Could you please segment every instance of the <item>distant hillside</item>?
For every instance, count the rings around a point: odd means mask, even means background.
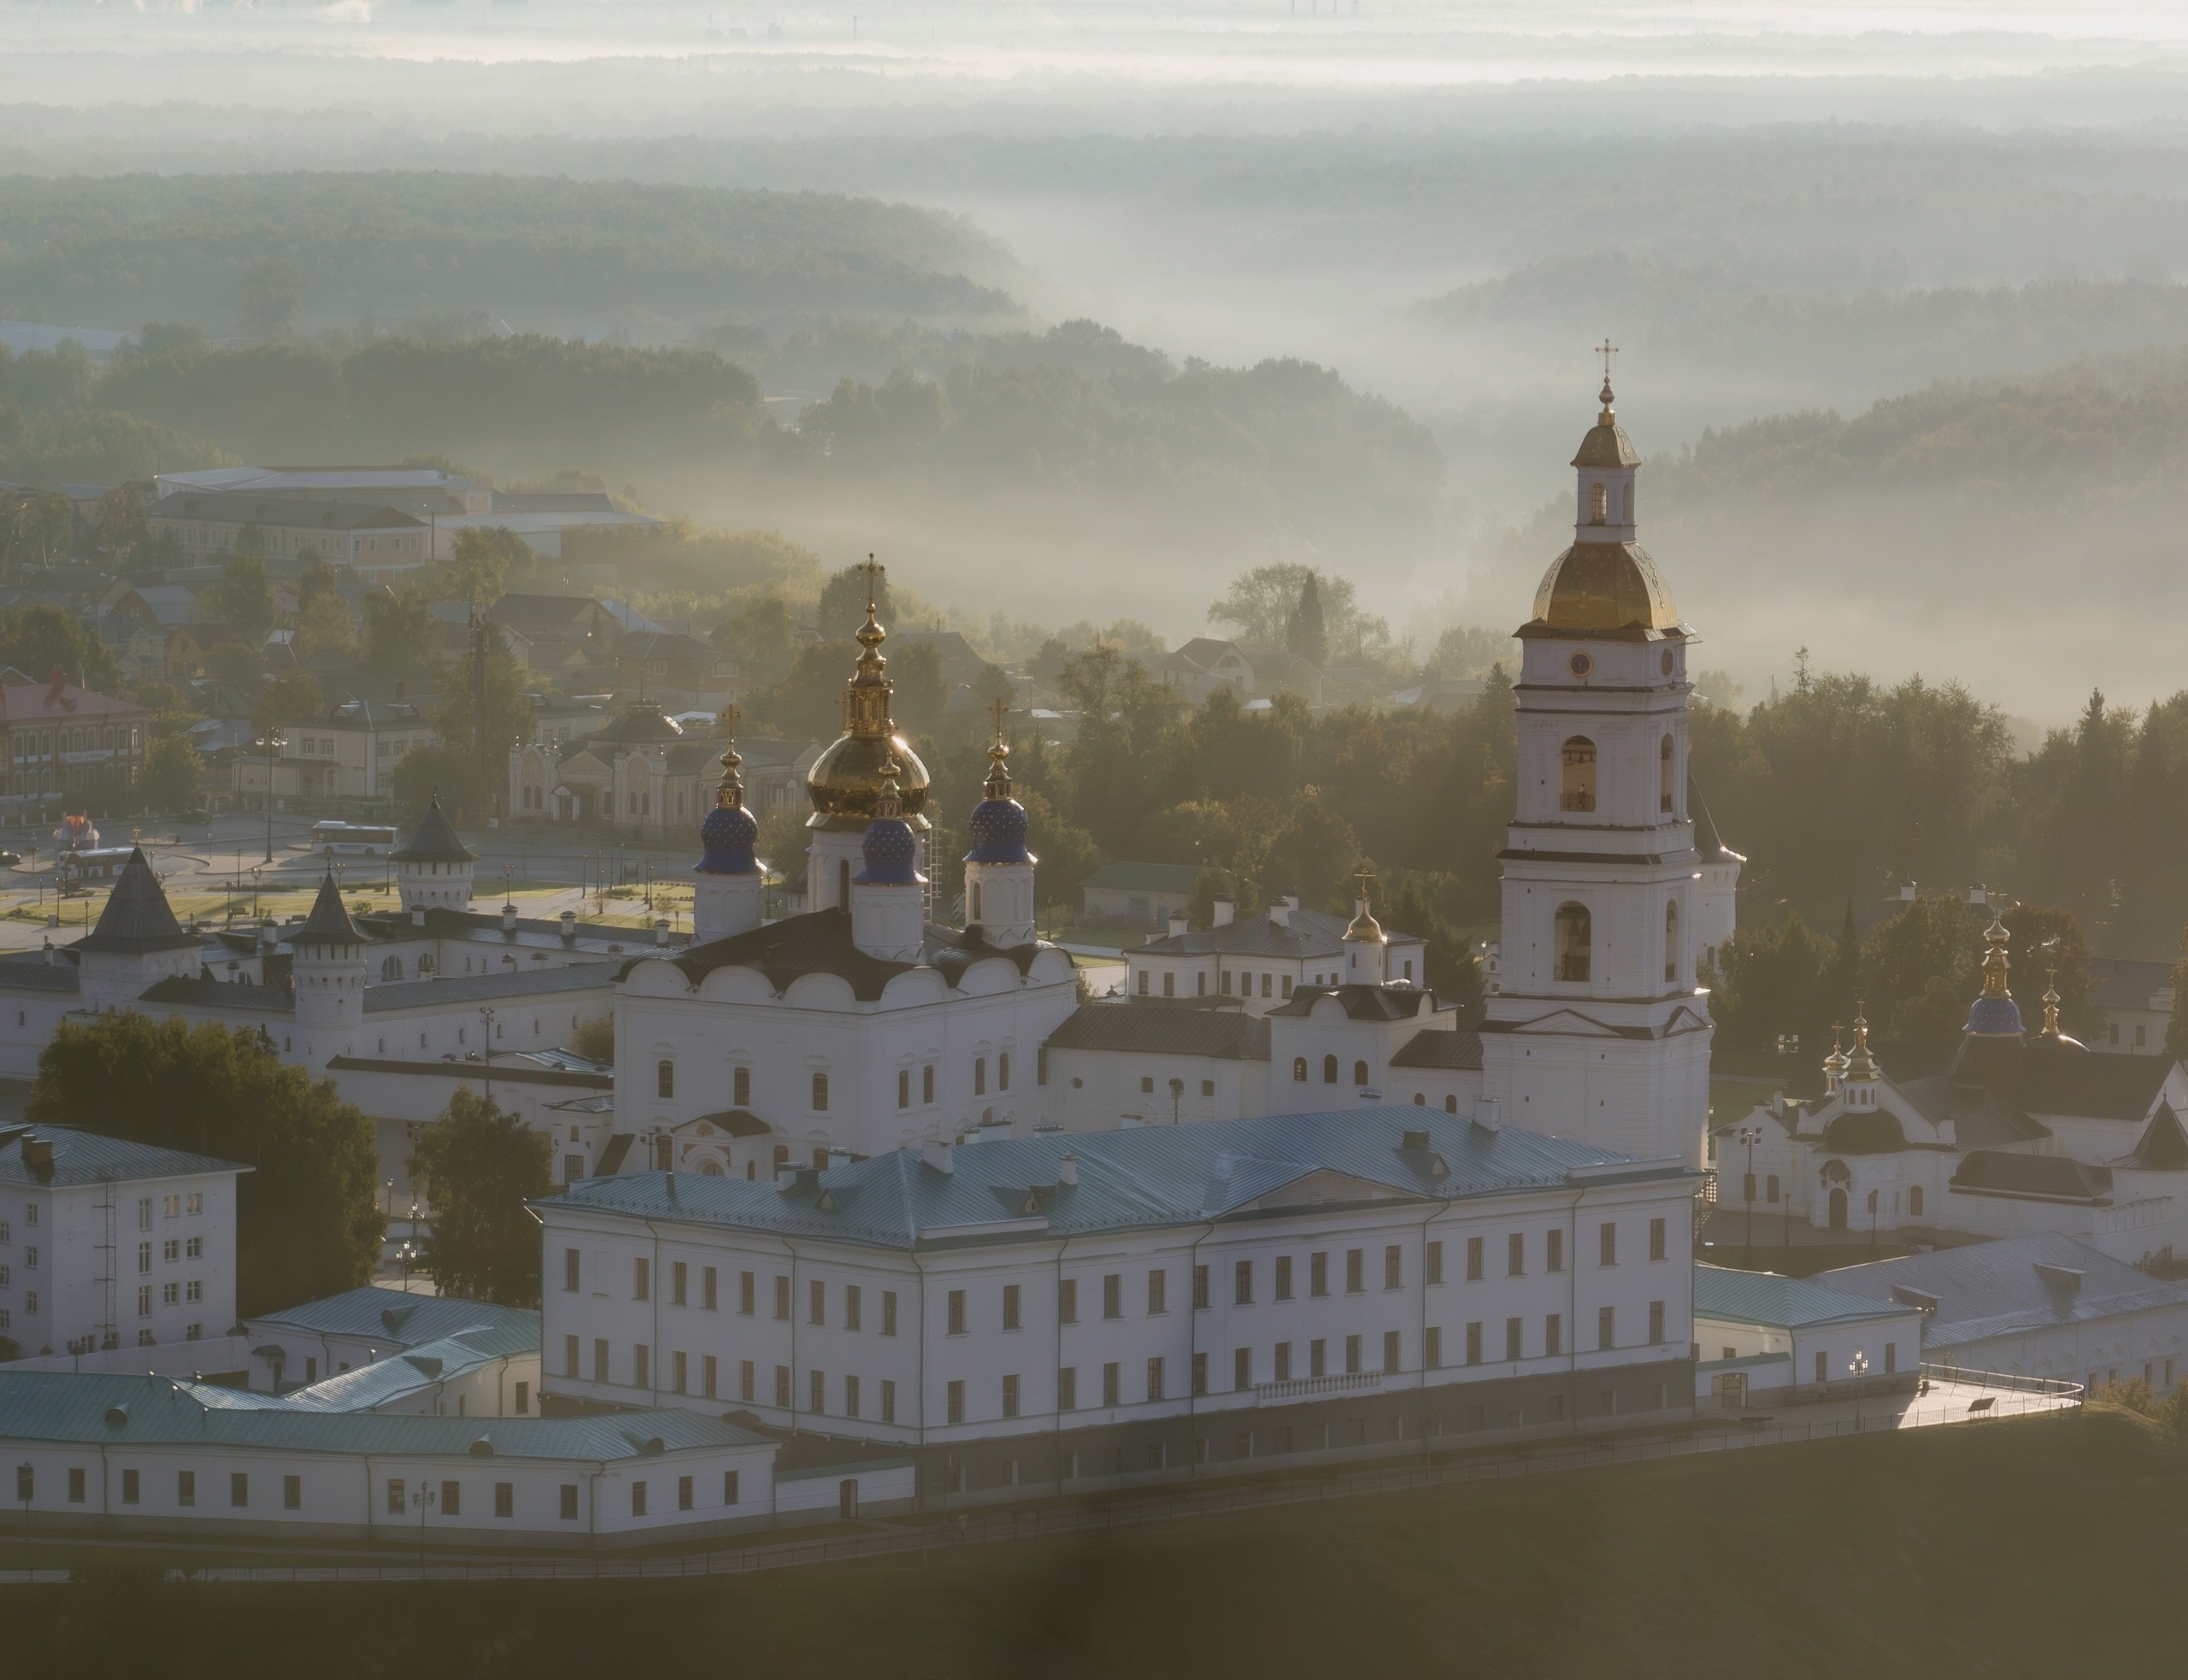
[[[486,312],[520,327],[599,331],[660,317],[860,310],[945,320],[1009,317],[1016,307],[997,285],[1016,273],[1009,254],[961,216],[846,196],[526,177],[383,172],[115,178],[0,178],[0,316],[44,316],[76,325],[131,327],[150,319],[183,320],[219,334],[264,326],[268,285],[291,294],[297,320],[343,325]]]

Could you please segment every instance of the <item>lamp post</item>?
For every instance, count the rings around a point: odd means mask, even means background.
[[[425,1566],[426,1558],[426,1518],[427,1511],[435,1503],[435,1494],[429,1481],[421,1476],[418,1483],[415,1501],[419,1515],[419,1560],[421,1575]]]
[[[496,1011],[490,1006],[481,1006],[479,1012],[482,1023],[482,1055],[485,1069],[485,1097],[490,1106],[491,1102],[491,1060],[493,1045],[493,1035],[497,1019]]]
[[[1755,1177],[1753,1170],[1755,1146],[1761,1137],[1761,1127],[1751,1121],[1739,1126],[1733,1135],[1736,1142],[1744,1146],[1746,1153],[1746,1167],[1743,1184],[1746,1216],[1746,1266],[1751,1270],[1754,1266],[1753,1228]]]
[[[1861,1428],[1860,1402],[1862,1381],[1870,1367],[1864,1351],[1857,1348],[1850,1362],[1848,1369],[1855,1382],[1855,1419],[1857,1433]]]
[[[270,864],[274,861],[272,848],[272,822],[274,793],[274,763],[276,753],[287,744],[276,728],[269,725],[254,744],[266,753],[268,776],[264,796],[265,832],[265,863]]]
[[[1181,1078],[1173,1077],[1168,1081],[1173,1104],[1173,1127],[1180,1123],[1180,1106],[1185,1082]]]

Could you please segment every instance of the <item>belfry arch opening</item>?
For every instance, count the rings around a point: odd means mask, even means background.
[[[1596,810],[1597,786],[1597,749],[1592,740],[1577,735],[1566,740],[1561,750],[1561,809],[1566,812],[1587,813]]]
[[[1679,978],[1679,935],[1678,904],[1675,901],[1667,903],[1665,919],[1664,980],[1667,984],[1675,984]]]
[[[1588,908],[1577,902],[1568,902],[1559,907],[1555,918],[1555,975],[1559,981],[1585,982],[1591,978],[1591,917]]]
[[[1673,737],[1667,733],[1661,739],[1659,755],[1659,814],[1669,814],[1674,812],[1674,774],[1675,750]]]

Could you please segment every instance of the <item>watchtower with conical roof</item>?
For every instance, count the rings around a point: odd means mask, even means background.
[[[414,831],[403,846],[390,855],[398,869],[398,887],[403,908],[420,920],[427,908],[468,910],[472,903],[476,855],[463,843],[435,796]]]
[[[80,995],[86,1007],[99,1012],[130,1007],[149,987],[167,978],[197,978],[202,966],[201,940],[179,926],[162,885],[141,849],[133,849],[118,878],[92,932],[77,942]]]
[[[325,874],[311,911],[291,940],[291,979],[298,1035],[303,1040],[304,1060],[315,1066],[330,1056],[353,1053],[361,1025],[367,973],[367,941],[345,908],[332,870]]]
[[[1702,1160],[1711,1028],[1706,996],[1695,986],[1695,884],[1699,865],[1688,805],[1688,649],[1692,637],[1654,562],[1635,541],[1634,481],[1642,461],[1617,420],[1607,366],[1598,418],[1577,451],[1575,540],[1549,567],[1520,638],[1516,806],[1504,854],[1499,985],[1484,1026],[1484,1088],[1513,1124],[1635,1155]]]

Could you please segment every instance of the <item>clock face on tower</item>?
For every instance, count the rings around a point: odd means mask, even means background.
[[[1574,652],[1568,660],[1568,668],[1576,678],[1585,678],[1591,673],[1593,667],[1591,656],[1585,652]]]

